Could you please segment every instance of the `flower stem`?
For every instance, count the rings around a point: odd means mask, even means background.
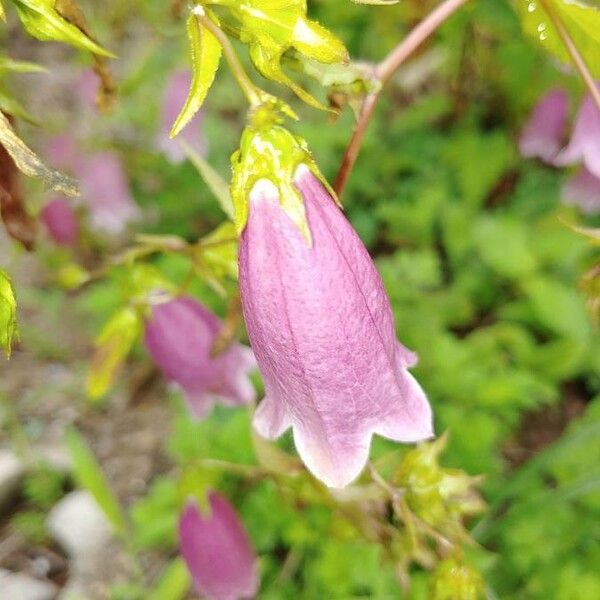
[[[192,11],[199,25],[201,25],[214,35],[223,49],[223,53],[235,79],[252,106],[258,106],[261,102],[261,96],[258,89],[247,74],[241,63],[233,46],[228,38],[218,25],[217,25],[207,16],[203,7],[197,4]]]
[[[589,91],[595,103],[600,111],[600,91],[596,85],[593,77],[583,57],[576,46],[571,36],[565,26],[561,18],[552,5],[546,0],[539,0],[544,10],[548,15],[559,35],[576,68]]]
[[[383,85],[388,82],[395,72],[416,49],[447,19],[469,0],[445,0],[424,19],[380,62],[375,71],[376,79]],[[361,111],[349,143],[345,152],[333,187],[339,197],[340,197],[356,160],[369,122],[373,114],[380,93],[381,85],[379,90],[366,96],[361,107]]]

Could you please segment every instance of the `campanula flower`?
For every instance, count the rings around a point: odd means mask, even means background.
[[[583,166],[577,173],[569,178],[564,185],[562,191],[562,198],[565,203],[574,205],[579,207],[584,214],[594,215],[600,213],[600,178],[595,175]]]
[[[153,305],[145,330],[145,346],[154,361],[168,378],[180,386],[193,413],[199,418],[204,417],[216,401],[229,406],[248,404],[255,399],[255,390],[247,374],[255,367],[254,356],[249,348],[235,342],[217,356],[212,355],[214,342],[222,327],[220,320],[192,297],[181,297]]]
[[[416,364],[418,358],[396,340],[392,311],[380,275],[362,242],[329,193],[307,164],[300,164],[294,172],[291,184],[299,194],[310,234],[305,235],[290,214],[303,218],[293,206],[294,198],[283,198],[280,189],[289,194],[290,186],[277,187],[270,179],[262,178],[254,182],[249,195],[248,217],[240,241],[239,274],[243,310],[252,347],[265,383],[266,393],[255,415],[254,426],[263,437],[276,438],[291,426],[296,447],[307,468],[329,487],[342,488],[357,477],[367,462],[372,434],[403,442],[423,440],[433,435],[431,410],[425,394],[408,369]]]
[[[205,515],[201,513],[195,500],[189,500],[180,517],[179,529],[180,550],[193,580],[195,591],[208,600],[236,600],[252,598],[256,595],[259,584],[257,558],[245,529],[236,512],[227,500],[215,492],[208,494],[209,514]]]

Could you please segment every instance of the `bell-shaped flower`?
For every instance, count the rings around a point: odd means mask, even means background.
[[[585,98],[579,110],[569,144],[558,154],[553,162],[558,166],[562,166],[582,162],[589,172],[600,178],[600,110],[589,93]]]
[[[204,417],[216,401],[228,406],[246,405],[255,399],[255,390],[247,374],[256,366],[252,350],[240,344],[233,343],[217,356],[213,356],[214,343],[222,328],[220,320],[192,297],[181,297],[153,305],[145,329],[145,346],[154,361],[168,378],[180,386],[191,410],[199,418]]]
[[[556,89],[545,94],[536,105],[529,120],[522,131],[519,141],[519,149],[522,156],[529,158],[538,158],[545,162],[550,163],[556,157],[560,150],[567,117],[568,105],[568,97],[565,91]]]
[[[66,199],[59,197],[49,201],[40,212],[40,217],[53,241],[58,245],[63,246],[70,246],[76,243],[79,235],[79,225],[74,210]]]
[[[238,600],[252,598],[256,595],[259,585],[257,558],[245,529],[235,510],[227,500],[215,492],[210,492],[208,496],[209,514],[202,514],[195,500],[190,500],[182,512],[179,522],[179,532],[180,550],[190,572],[196,592],[208,600]]]
[[[132,196],[126,174],[118,157],[112,152],[100,152],[90,156],[82,161],[77,167],[76,172],[81,184],[81,201],[87,206],[90,216],[90,224],[93,229],[114,235],[122,233],[128,223],[138,218],[140,211]]]
[[[565,183],[562,189],[562,198],[565,203],[574,205],[579,207],[584,214],[593,215],[600,213],[600,178],[595,175],[583,166],[577,173],[569,178]]]
[[[291,426],[296,447],[302,460],[315,476],[331,487],[342,488],[357,477],[367,462],[372,435],[377,434],[396,441],[412,442],[432,437],[432,413],[424,392],[408,370],[417,362],[416,356],[396,340],[392,311],[380,276],[363,243],[321,182],[304,163],[294,170],[292,186],[275,186],[270,179],[262,178],[254,183],[249,196],[249,215],[240,241],[239,276],[243,310],[252,347],[265,383],[265,397],[255,414],[254,426],[263,437],[275,438]],[[304,209],[310,240],[289,214],[297,217]],[[290,196],[298,192],[300,197],[298,206]]]
[[[186,154],[180,142],[185,142],[193,151],[202,156],[207,155],[208,143],[204,133],[203,124],[204,111],[200,110],[174,139],[170,139],[170,131],[186,101],[191,84],[192,76],[188,70],[181,70],[174,73],[169,80],[166,87],[162,109],[160,131],[157,141],[158,149],[163,152],[166,157],[170,162],[175,164],[183,162],[186,158]]]

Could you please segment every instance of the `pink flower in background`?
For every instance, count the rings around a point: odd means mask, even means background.
[[[84,69],[76,83],[75,90],[79,99],[84,107],[94,109],[96,105],[96,98],[98,93],[99,83],[98,77],[92,69]]]
[[[87,206],[90,214],[90,223],[93,228],[112,235],[120,234],[131,220],[135,220],[139,215],[139,209],[132,196],[124,169],[116,154],[109,152],[99,152],[81,160],[76,169],[76,174],[80,181],[81,187],[81,202]]]
[[[217,317],[191,297],[181,297],[152,307],[152,313],[146,324],[145,345],[152,358],[168,378],[180,385],[191,409],[197,417],[202,418],[216,401],[231,406],[247,404],[255,400],[255,390],[247,374],[256,366],[252,350],[235,342],[215,358],[211,356],[211,350],[222,325]]]
[[[566,92],[562,90],[552,90],[543,96],[536,105],[530,118],[523,130],[519,142],[519,150],[524,157],[541,159],[545,162],[552,162],[561,149],[562,137],[566,123],[568,106],[568,98]]]
[[[46,227],[50,236],[57,245],[66,246],[72,245],[77,241],[79,234],[79,225],[75,214],[71,206],[66,199],[60,198],[55,198],[47,203],[42,210],[40,214],[40,218]]]
[[[189,124],[174,139],[170,139],[169,134],[172,127],[185,103],[190,87],[192,75],[187,69],[173,73],[166,86],[161,117],[161,128],[157,143],[159,150],[163,152],[169,161],[173,163],[180,163],[186,159],[186,155],[180,144],[181,141],[185,142],[197,153],[203,156],[207,153],[207,142],[203,128],[203,110],[196,114]]]
[[[392,312],[382,281],[367,251],[357,234],[321,184],[303,164],[296,172],[295,182],[304,199],[313,244],[310,248],[298,228],[281,208],[277,188],[266,179],[258,180],[250,195],[249,219],[240,242],[240,290],[249,337],[265,382],[266,394],[255,415],[254,426],[262,436],[274,439],[291,426],[298,452],[310,471],[329,486],[341,488],[357,477],[367,461],[372,435],[376,433],[396,441],[412,442],[433,436],[431,410],[424,392],[408,370],[418,359],[396,340]]]
[[[593,215],[600,213],[600,178],[592,173],[583,166],[581,170],[567,180],[562,189],[562,198],[565,203],[577,206],[586,214]]]
[[[81,157],[81,153],[74,138],[67,135],[60,135],[50,138],[46,144],[45,154],[50,164],[56,169],[68,171],[72,173],[76,171],[80,163]]]
[[[202,515],[195,500],[190,499],[180,517],[179,529],[180,550],[193,580],[195,591],[208,600],[236,600],[252,598],[257,594],[259,582],[256,556],[244,527],[234,509],[227,500],[215,492],[211,492],[208,496],[210,514]]]
[[[554,165],[561,166],[582,162],[590,172],[600,178],[600,110],[593,101],[592,97],[589,93],[585,98],[578,113],[572,135],[569,143],[558,155],[554,161]]]

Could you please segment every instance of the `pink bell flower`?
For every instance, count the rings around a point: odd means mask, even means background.
[[[222,327],[220,320],[192,297],[181,297],[153,306],[145,330],[145,346],[154,361],[168,378],[180,386],[193,413],[199,418],[204,417],[216,401],[228,406],[246,405],[255,399],[256,392],[247,374],[256,366],[252,350],[235,342],[216,357],[210,356],[214,342]]]
[[[175,164],[183,162],[186,158],[186,154],[179,142],[185,142],[197,153],[202,156],[206,156],[208,144],[203,128],[203,118],[204,114],[202,110],[197,113],[182,131],[173,139],[169,138],[170,131],[186,101],[190,87],[192,76],[188,70],[181,70],[174,73],[169,80],[166,87],[162,109],[160,133],[157,140],[158,149],[163,152],[166,157],[170,162]]]
[[[139,209],[132,196],[124,169],[116,154],[109,152],[100,152],[83,159],[77,167],[76,172],[81,184],[81,202],[89,208],[91,228],[113,235],[117,235],[123,232],[128,223],[139,217]]]
[[[598,177],[584,167],[582,167],[577,173],[569,178],[564,185],[562,191],[562,198],[565,203],[578,206],[584,214],[593,215],[600,213],[600,177]]]
[[[211,492],[208,496],[210,514],[205,515],[201,513],[195,500],[189,500],[180,517],[179,530],[180,550],[190,572],[196,592],[208,600],[236,600],[252,598],[256,595],[259,585],[257,558],[247,534],[235,510],[227,500],[215,492]]]
[[[588,171],[600,178],[600,111],[589,93],[585,98],[578,113],[572,135],[569,143],[556,157],[553,163],[557,166],[563,166],[583,162]]]
[[[66,199],[58,197],[48,202],[40,212],[40,217],[53,241],[58,245],[63,246],[70,246],[76,243],[79,235],[79,225],[74,211]]]
[[[529,158],[538,158],[547,163],[551,163],[560,150],[567,117],[568,99],[566,92],[557,89],[546,93],[537,103],[529,120],[523,130],[519,140],[519,149],[522,156]]]
[[[255,414],[254,426],[263,437],[276,438],[291,426],[296,447],[307,468],[329,487],[342,488],[356,478],[367,463],[373,433],[396,441],[413,442],[433,436],[431,409],[424,392],[408,370],[418,358],[396,340],[392,311],[381,279],[372,260],[357,234],[318,179],[302,164],[296,170],[294,182],[303,198],[312,239],[312,246],[281,206],[278,189],[266,178],[255,183],[249,196],[249,217],[240,242],[240,287],[243,309],[251,344],[265,383],[266,395]]]

